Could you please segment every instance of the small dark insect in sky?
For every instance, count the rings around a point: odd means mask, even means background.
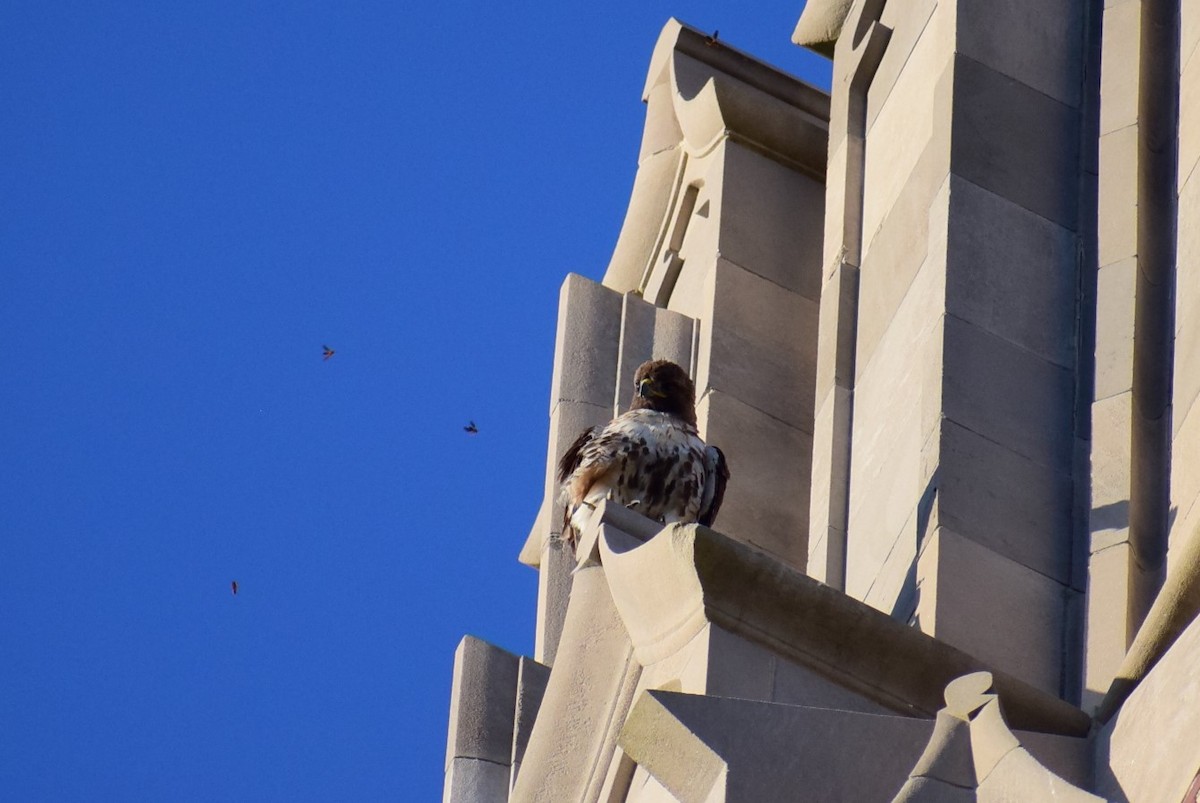
[[[231,588],[232,594],[236,596],[238,592],[238,584],[236,580],[232,580],[231,583]]]
[[[705,41],[706,46],[712,46],[716,44],[718,39],[719,34],[719,30],[714,30],[710,36],[706,36]]]
[[[464,431],[471,435],[475,435],[479,431],[473,419],[468,425],[463,427]]]
[[[323,359],[327,361],[335,354],[335,351],[327,345],[323,345]]]

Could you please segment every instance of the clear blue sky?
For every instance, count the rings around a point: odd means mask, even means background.
[[[566,271],[601,276],[625,214],[644,114],[639,95],[656,34],[671,14],[824,87],[829,67],[787,41],[802,3],[767,3],[751,13],[720,2],[515,3],[279,2],[6,2],[0,10],[0,744],[0,799],[25,801],[439,800],[453,648],[469,632],[517,652],[532,652],[537,575],[515,560],[541,499],[557,292]]]

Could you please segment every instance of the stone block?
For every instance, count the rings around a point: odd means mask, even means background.
[[[867,89],[867,113],[866,124],[869,131],[880,110],[886,102],[901,74],[905,69],[918,41],[923,37],[940,38],[943,45],[952,47],[953,28],[951,12],[943,6],[940,16],[934,18],[939,6],[935,0],[902,0],[886,4],[880,16],[880,23],[892,30],[886,48]]]
[[[1183,234],[1183,228],[1200,229],[1200,227],[1187,226],[1182,228],[1178,242],[1179,252],[1175,282],[1175,332],[1177,336],[1185,327],[1200,325],[1200,264],[1190,262],[1193,255],[1200,259],[1200,250],[1189,240],[1193,240],[1193,233]],[[1186,207],[1181,203],[1180,212],[1181,219],[1193,216],[1200,216],[1200,204]],[[1200,177],[1193,183],[1200,189]],[[1193,186],[1189,185],[1185,192]]]
[[[1176,331],[1191,322],[1200,322],[1200,226],[1182,224],[1178,229],[1176,269]],[[1178,214],[1181,221],[1200,219],[1200,177],[1185,183],[1178,198]]]
[[[623,224],[603,279],[603,285],[621,293],[637,289],[642,282],[647,264],[653,256],[661,234],[663,210],[667,209],[676,186],[675,178],[687,158],[682,147],[663,150],[640,159]]]
[[[839,145],[831,146],[826,175],[826,192],[822,264],[827,269],[839,261],[845,247],[847,203],[848,193],[858,192],[861,185],[862,160],[856,159],[852,165],[848,163],[850,146],[843,140]],[[828,281],[827,271],[822,281]]]
[[[1077,108],[1080,103],[1082,56],[1085,39],[1082,22],[1084,5],[1073,0],[959,0],[955,17],[957,52],[1035,89],[1066,105]]]
[[[954,108],[951,165],[952,172],[1074,232],[1078,227],[1079,111],[958,53],[954,62]]]
[[[646,115],[638,158],[638,165],[660,153],[678,148],[684,137],[673,107],[674,89],[667,70],[663,70],[655,84],[646,88],[643,98],[646,105]]]
[[[775,671],[771,698],[773,702],[791,705],[801,705],[819,708],[881,715],[891,714],[889,710],[879,704],[854,693],[809,669],[779,657],[775,664]]]
[[[1103,135],[1099,141],[1100,165],[1098,208],[1098,265],[1105,266],[1136,256],[1138,252],[1137,236],[1138,218],[1137,195],[1138,154],[1137,127],[1133,126]]]
[[[1083,789],[1090,788],[1092,784],[1092,746],[1086,738],[1064,736],[1026,731],[1015,731],[1014,735],[1018,738],[1022,748],[1046,769],[1072,784]]]
[[[907,520],[896,535],[888,552],[862,599],[867,604],[902,621],[909,622],[915,613],[916,595],[916,561],[930,525],[930,513],[921,497]]]
[[[902,589],[907,568],[891,565],[887,570],[901,575],[881,574],[890,555],[898,558],[896,551],[915,548],[915,544],[897,544],[907,523],[913,523],[907,530],[915,539],[916,521],[913,516],[926,501],[935,460],[928,468],[922,458],[931,433],[942,419],[941,294],[923,288],[945,280],[939,264],[924,267],[882,342],[876,356],[859,381],[855,394],[850,490],[850,510],[846,592],[865,601],[873,587]],[[886,600],[875,593],[870,604],[890,612],[897,599]]]
[[[548,538],[542,546],[538,578],[538,592],[535,627],[535,656],[538,661],[547,665],[554,665],[572,587],[572,571],[575,566],[574,556],[570,547],[557,538]]]
[[[705,288],[709,274],[714,268],[717,258],[715,251],[705,256],[693,256],[683,262],[678,279],[667,303],[667,309],[696,320],[706,319],[708,311],[705,305]]]
[[[933,532],[918,562],[917,574],[920,591],[916,618],[920,629],[959,649],[1050,694],[1058,694],[1062,669],[1060,647],[1063,636],[1063,613],[1064,585],[1005,557],[942,525]]]
[[[1195,406],[1200,395],[1200,320],[1194,320],[1179,329],[1174,342],[1174,364],[1172,409],[1173,421],[1173,434],[1177,434],[1182,426],[1183,421]]]
[[[711,801],[840,800],[866,801],[887,800],[902,785],[908,772],[918,758],[931,730],[930,721],[898,716],[879,716],[818,708],[663,692],[649,692],[640,696],[621,734],[620,744],[627,754],[671,791],[670,800],[704,803]],[[870,772],[863,772],[864,756],[870,756]]]
[[[1078,265],[1078,243],[1075,233],[954,175],[949,186],[949,237],[947,258],[946,311],[1056,364],[1070,368],[1075,362],[1075,318]]]
[[[705,694],[708,687],[709,673],[709,634],[710,626],[706,625],[682,647],[657,661],[646,666],[639,682],[638,693],[650,689],[659,689],[681,691],[686,693]]]
[[[1132,390],[1137,258],[1132,257],[1106,266],[1099,270],[1097,280],[1097,313],[1095,356],[1095,399],[1099,401]]]
[[[515,784],[528,742],[533,727],[544,695],[550,672],[548,667],[522,655],[519,659],[510,777],[509,784],[510,791]]]
[[[725,453],[732,474],[715,528],[771,553],[795,567],[803,567],[806,560],[810,480],[809,471],[812,443],[810,435],[743,403],[731,395],[717,391],[708,391],[697,405],[701,429],[707,441],[720,447]]]
[[[1200,674],[1195,670],[1200,663],[1200,619],[1191,623],[1128,698],[1116,716],[1096,732],[1096,791],[1110,801],[1182,801],[1200,765],[1200,740],[1194,737],[1200,730]]]
[[[1023,747],[1019,746],[1004,754],[997,762],[993,769],[980,783],[978,789],[978,799],[984,801],[1061,801],[1065,803],[1103,803],[1103,799],[1095,796],[1057,776],[1040,763]]]
[[[1137,623],[1130,617],[1131,577],[1133,558],[1128,542],[1115,544],[1092,554],[1088,563],[1088,585],[1085,639],[1083,709],[1090,712],[1096,708],[1107,691],[1125,656],[1127,648],[1135,633]]]
[[[1168,574],[1173,571],[1180,571],[1181,562],[1186,560],[1184,546],[1190,539],[1195,538],[1200,527],[1200,505],[1194,500],[1189,507],[1179,509],[1170,529],[1166,565],[1166,570]]]
[[[551,386],[550,410],[562,402],[580,402],[611,408],[614,391],[620,335],[622,295],[576,274],[569,274],[561,287],[555,355]]]
[[[811,434],[814,403],[813,393],[815,369],[818,307],[815,302],[782,288],[721,258],[708,279],[711,315],[700,333],[697,385],[701,392],[711,389],[723,391],[770,415]]]
[[[854,394],[854,436],[855,462],[860,454],[883,453],[891,440],[899,436],[894,421],[897,410],[921,410],[926,401],[935,404],[940,414],[940,362],[941,320],[944,313],[945,274],[941,261],[931,258],[918,274],[874,352],[869,357],[860,352]],[[932,386],[927,385],[926,371],[932,362],[938,370],[938,378]],[[933,398],[924,398],[928,392]]]
[[[637,767],[630,785],[630,791],[625,800],[629,803],[680,803],[679,799],[641,766]]]
[[[1200,498],[1200,401],[1192,405],[1190,411],[1183,420],[1172,441],[1171,458],[1170,519],[1172,523],[1170,534],[1170,545],[1172,553],[1178,553],[1176,547],[1193,533],[1195,518],[1194,513],[1198,511],[1197,502]],[[1169,553],[1169,562],[1173,564],[1174,554]]]
[[[949,127],[949,120],[936,112],[941,106],[937,102],[939,89],[943,86],[936,78],[948,70],[953,51],[953,42],[941,25],[929,24],[921,35],[878,111],[868,106],[868,115],[873,121],[867,132],[866,142],[863,220],[864,241],[869,242],[886,215],[890,212],[930,141],[941,127]],[[941,15],[935,13],[932,19],[937,21]]]
[[[1200,157],[1200,61],[1193,59],[1183,68],[1180,78],[1178,158],[1177,187],[1180,188],[1194,172]]]
[[[446,771],[442,803],[505,803],[508,799],[508,786],[509,768],[486,760],[466,758],[455,758],[450,763]]]
[[[975,803],[978,799],[975,789],[954,785],[948,782],[933,778],[925,777],[915,777],[908,780],[894,799],[892,803]]]
[[[1185,0],[1181,4],[1181,21],[1180,63],[1182,69],[1187,69],[1190,65],[1200,39],[1200,8],[1191,0]]]
[[[937,515],[941,524],[1006,558],[1064,584],[1069,583],[1072,540],[1072,481],[1070,473],[1051,470],[949,420],[942,423],[939,451],[926,457],[937,462]]]
[[[587,566],[575,574],[558,657],[547,682],[537,718],[529,735],[522,766],[509,800],[513,801],[596,800],[616,748],[616,734],[629,709],[641,669],[633,656],[628,632],[615,608],[602,566]]]
[[[810,525],[808,560],[805,572],[814,579],[827,584],[833,584],[837,582],[832,575],[837,570],[830,566],[831,555],[830,550],[830,539],[837,537],[833,528],[826,526],[816,528]]]
[[[666,213],[672,217],[664,231],[665,237],[659,244],[640,289],[643,297],[649,302],[663,307],[670,303],[683,276],[685,287],[688,283],[685,274],[693,272],[688,263],[706,260],[715,252],[715,241],[711,235],[712,227],[707,215],[699,213],[709,210],[708,197],[700,204],[700,194],[708,195],[708,189],[689,181],[681,188],[681,192],[673,197],[671,207]],[[697,248],[698,243],[704,244]]]
[[[1096,551],[1128,539],[1129,525],[1129,503],[1132,484],[1132,393],[1126,392],[1096,402],[1092,408],[1093,425],[1091,462],[1092,472],[1092,507],[1090,513],[1091,551]]]
[[[450,771],[452,761],[456,758],[483,760],[507,768],[511,759],[518,676],[518,656],[471,636],[462,639],[455,653],[445,771]],[[507,791],[507,770],[502,788]]]
[[[860,365],[871,356],[913,284],[918,273],[930,261],[944,266],[946,242],[940,235],[945,230],[948,195],[949,150],[944,137],[935,136],[928,144],[902,189],[877,229],[868,231],[863,262],[858,320],[858,345]]]
[[[814,398],[823,398],[835,384],[848,389],[853,384],[855,337],[855,322],[858,310],[859,270],[853,266],[845,263],[839,263],[825,284],[819,306],[816,341],[817,345]]]
[[[775,653],[731,633],[718,626],[710,624],[706,629],[707,639],[706,683],[704,693],[713,696],[765,701],[771,701],[773,692],[776,663]]]
[[[816,317],[818,306],[816,301],[788,290],[722,258],[709,278],[708,298],[712,311],[712,323],[744,339],[755,348],[792,353],[805,364],[804,373],[811,375],[815,354]],[[797,339],[803,339],[805,343],[795,344]]]
[[[851,391],[842,387],[835,387],[818,408],[814,424],[809,524],[810,538],[807,570],[810,576],[827,582],[831,559],[840,561],[843,554],[849,487],[849,478]],[[827,540],[830,535],[839,541],[835,544]]]
[[[895,426],[902,436],[874,454],[865,454],[856,439],[851,466],[851,501],[847,551],[846,594],[865,601],[869,591],[879,578],[880,571],[917,507],[922,494],[921,459],[922,434],[918,431],[919,411],[910,408]]]
[[[813,301],[819,298],[825,192],[824,185],[742,145],[727,140],[724,146],[723,178],[719,225],[720,230],[719,251],[721,256],[781,286]]]
[[[1074,384],[1072,372],[1060,365],[1049,362],[951,314],[944,317],[942,406],[945,417],[1040,465],[1059,472],[1070,473],[1072,465]]]
[[[1100,131],[1102,135],[1136,124],[1138,119],[1138,100],[1141,27],[1141,2],[1131,1],[1106,7],[1103,16],[1103,29],[1100,101]]]

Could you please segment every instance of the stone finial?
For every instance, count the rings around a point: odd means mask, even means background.
[[[1022,740],[1037,741],[1036,748],[1040,757],[1048,757],[1071,775],[1086,775],[1088,744],[1086,738],[1024,733],[1019,739],[1004,719],[992,672],[978,671],[954,679],[945,689],[946,706],[938,713],[935,727],[924,752],[892,803],[942,803],[949,801],[1054,800],[1084,803],[1101,799],[1068,781],[1036,759]]]

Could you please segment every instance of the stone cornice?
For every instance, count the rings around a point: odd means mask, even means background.
[[[629,511],[609,511],[607,504],[598,509],[594,531],[580,545],[584,564],[590,555],[604,566],[615,605],[625,622],[639,662],[647,666],[681,648],[709,622],[755,642],[839,684],[900,713],[931,718],[942,706],[942,689],[956,678],[975,671],[991,671],[1013,728],[1075,736],[1087,734],[1092,721],[1083,711],[1022,681],[990,668],[982,661],[823,584],[746,545],[699,525],[671,525],[647,539],[616,524],[614,518],[636,515]]]

